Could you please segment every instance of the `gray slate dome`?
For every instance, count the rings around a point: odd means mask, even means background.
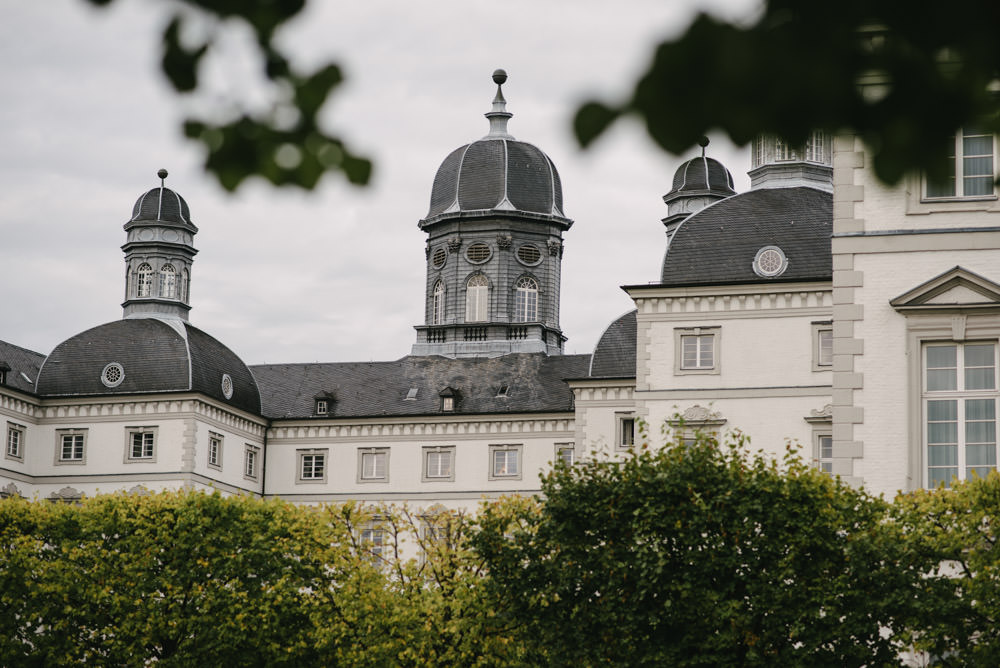
[[[149,221],[156,221],[179,224],[188,227],[193,227],[188,206],[185,200],[177,192],[162,186],[150,190],[139,197],[134,206],[130,222]]]
[[[808,187],[754,189],[719,201],[686,218],[678,227],[670,242],[664,259],[661,277],[662,283],[673,286],[761,282],[817,281],[832,279],[831,239],[832,229],[832,194]],[[787,260],[786,266],[773,277],[762,276],[754,270],[755,257],[766,247],[778,248]]]
[[[182,392],[198,392],[224,403],[254,414],[260,414],[260,394],[254,377],[240,358],[216,339],[185,322],[152,318],[136,318],[111,322],[83,332],[59,344],[43,363],[36,384],[38,394],[45,397],[119,395]],[[119,373],[111,373],[112,384],[106,383],[109,366],[119,364]],[[231,379],[231,397],[227,398],[224,389],[224,375]]]
[[[589,376],[597,378],[634,378],[636,373],[637,317],[637,310],[632,310],[612,322],[602,335],[595,348],[591,361]]]
[[[664,202],[669,204],[673,200],[687,196],[710,195],[721,197],[728,197],[736,194],[733,178],[729,170],[717,160],[703,156],[699,156],[683,163],[676,171],[673,179],[672,188],[663,198]]]

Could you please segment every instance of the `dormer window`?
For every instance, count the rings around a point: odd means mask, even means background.
[[[497,398],[508,398],[509,394],[509,384],[502,384],[498,389],[497,394]]]
[[[405,398],[406,401],[416,401],[419,388],[409,388],[409,389]]]
[[[441,408],[442,412],[453,412],[456,408],[457,402],[460,397],[460,393],[452,387],[447,387],[439,393],[441,400]]]
[[[454,398],[449,396],[450,397],[442,397],[442,410],[447,412],[454,410]]]
[[[5,362],[0,361],[0,385],[4,385],[7,384],[7,375],[10,370],[10,366]]]
[[[325,399],[318,399],[315,403],[315,413],[318,415],[324,415],[328,414],[328,401]]]
[[[314,415],[321,416],[329,415],[332,411],[333,405],[335,398],[331,392],[322,392],[314,397]]]

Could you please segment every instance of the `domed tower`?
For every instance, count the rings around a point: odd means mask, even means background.
[[[190,277],[193,258],[197,251],[193,246],[193,236],[199,231],[191,221],[187,202],[178,194],[163,185],[168,172],[162,168],[158,173],[162,185],[145,192],[135,203],[131,218],[124,226],[127,233],[127,242],[121,247],[125,253],[126,269],[125,301],[122,305],[125,318],[148,317],[178,318],[187,321],[190,308]]]
[[[719,161],[705,156],[705,150],[709,143],[708,137],[703,137],[699,143],[702,148],[701,156],[689,160],[681,164],[675,172],[671,190],[662,197],[668,208],[668,216],[661,220],[666,228],[668,246],[679,224],[689,216],[716,201],[735,195],[734,183],[731,173]]]
[[[562,233],[573,224],[563,213],[562,192],[558,171],[547,155],[533,145],[513,139],[506,126],[512,115],[507,109],[501,86],[508,77],[502,69],[492,75],[497,88],[491,111],[485,114],[490,124],[489,133],[481,139],[456,149],[442,162],[433,182],[430,210],[417,225],[428,234],[426,247],[427,271],[424,325],[417,325],[417,341],[412,350],[414,355],[441,355],[451,357],[487,357],[519,352],[561,354],[565,340],[559,324],[561,260],[563,251]]]

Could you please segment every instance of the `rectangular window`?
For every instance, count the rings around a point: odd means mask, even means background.
[[[942,173],[925,181],[925,197],[929,199],[942,198],[965,198],[990,197],[994,196],[995,167],[994,163],[995,145],[994,136],[990,133],[978,128],[969,127],[944,141],[940,149],[942,158]]]
[[[154,434],[150,431],[136,431],[130,433],[130,449],[128,459],[133,460],[148,460],[153,458],[154,452]]]
[[[65,430],[57,430],[56,440],[56,464],[86,464],[86,453],[87,429],[67,429]]]
[[[25,427],[12,423],[7,423],[7,434],[5,452],[6,458],[18,461],[23,461],[23,454]]]
[[[521,479],[521,473],[520,461],[522,449],[520,445],[490,445],[490,459],[491,463],[490,476],[491,479]]]
[[[326,463],[328,451],[324,450],[303,450],[298,452],[299,461],[297,482],[326,482]]]
[[[616,442],[618,449],[631,449],[635,444],[635,419],[631,414],[617,417],[616,438]]]
[[[831,434],[816,434],[816,450],[815,457],[819,469],[824,472],[828,473],[832,473],[833,469],[833,438]]]
[[[454,481],[454,464],[455,450],[454,446],[424,447],[423,454],[423,481]]]
[[[386,448],[365,448],[359,450],[358,469],[358,480],[361,482],[388,482],[388,466],[389,450]]]
[[[260,448],[247,444],[245,445],[244,466],[244,478],[257,481],[259,474],[259,464]]]
[[[719,362],[719,352],[721,328],[713,325],[713,327],[679,328],[674,330],[675,334],[675,374],[681,375],[694,374],[716,374],[720,373]]]
[[[209,432],[208,457],[207,463],[209,467],[222,470],[222,459],[223,437],[220,433]]]
[[[813,349],[813,370],[818,371],[829,370],[833,363],[833,336],[832,321],[820,321],[812,323]]]
[[[318,399],[315,403],[315,413],[318,415],[324,415],[328,414],[328,404],[327,400],[323,399]]]
[[[573,466],[575,459],[575,446],[571,443],[561,443],[555,445],[555,453],[556,461],[562,461],[567,466]]]
[[[385,546],[385,533],[384,529],[378,528],[366,528],[361,530],[359,538],[360,545],[363,551],[374,560],[380,560],[383,554],[383,550]]]
[[[995,342],[949,343],[926,344],[924,348],[924,440],[926,445],[927,487],[950,486],[952,478],[966,480],[974,474],[983,477],[991,470],[996,469],[997,457],[997,354]]]

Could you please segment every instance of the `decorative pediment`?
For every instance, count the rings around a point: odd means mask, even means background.
[[[820,409],[814,409],[810,410],[810,415],[804,418],[809,423],[828,423],[832,422],[833,409],[832,404],[826,404]]]
[[[81,491],[69,486],[65,486],[59,490],[51,493],[49,497],[50,500],[64,502],[70,502],[79,501],[83,495]]]
[[[678,426],[682,424],[692,427],[703,427],[720,426],[725,424],[726,420],[719,412],[713,411],[709,408],[696,404],[684,410],[683,412],[668,420],[668,423],[672,426]]]
[[[20,491],[14,482],[10,482],[2,488],[0,488],[0,498],[15,497],[20,497],[21,495]]]
[[[149,496],[151,493],[149,489],[142,485],[138,484],[129,489],[128,492],[129,494],[139,496]]]
[[[903,312],[950,312],[995,310],[1000,311],[1000,285],[992,281],[959,266],[952,269],[918,286],[890,301],[891,305],[897,310]]]

